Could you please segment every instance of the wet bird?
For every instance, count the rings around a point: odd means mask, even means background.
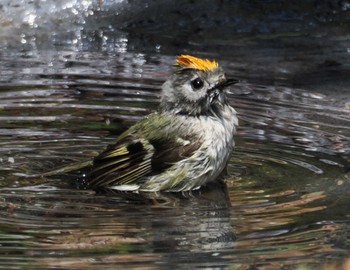
[[[215,181],[225,168],[233,149],[234,143],[233,137],[238,123],[236,112],[227,102],[225,88],[235,80],[227,80],[223,70],[215,60],[203,59],[187,55],[181,55],[177,57],[173,73],[162,86],[160,106],[158,111],[149,115],[120,135],[115,144],[108,146],[106,150],[94,158],[89,179],[89,185],[93,188],[109,188],[124,191],[143,191],[147,192],[164,191],[178,192],[197,189],[211,181]]]

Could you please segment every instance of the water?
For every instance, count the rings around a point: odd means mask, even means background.
[[[154,43],[116,30],[97,25],[98,31],[91,30],[80,12],[96,11],[96,7],[76,2],[66,8],[74,14],[74,7],[79,12],[71,18],[71,33],[52,26],[62,15],[54,9],[48,14],[38,12],[36,22],[31,15],[24,24],[19,17],[4,28],[10,30],[15,27],[18,32],[4,31],[1,43],[0,68],[0,268],[9,269],[242,269],[293,269],[304,266],[308,269],[329,268],[346,263],[349,257],[350,123],[348,84],[349,59],[343,60],[348,40],[340,28],[336,34],[324,37],[316,28],[312,39],[288,34],[234,37],[230,40],[208,35],[205,43],[192,38],[180,45],[171,45],[171,38],[165,35]],[[179,50],[216,58],[231,77],[238,78],[241,82],[230,89],[229,101],[239,114],[240,126],[235,137],[236,147],[229,164],[225,185],[213,185],[194,192],[178,194],[123,194],[106,191],[96,192],[80,188],[77,174],[72,173],[48,177],[24,177],[29,174],[39,174],[63,165],[92,158],[113,142],[118,134],[143,117],[157,108],[160,86],[171,72],[174,59]],[[53,30],[51,39],[44,41],[43,26]],[[109,16],[113,9],[98,14],[96,21]],[[16,44],[17,38],[26,40]],[[148,47],[138,49],[146,42]],[[39,22],[52,22],[47,26]]]

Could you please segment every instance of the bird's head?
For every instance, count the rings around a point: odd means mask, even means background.
[[[163,85],[162,87],[161,108],[164,110],[173,112],[177,114],[181,114],[194,116],[203,115],[209,115],[216,114],[226,102],[226,96],[224,90],[225,87],[236,82],[233,80],[227,80],[223,70],[215,60],[211,60],[198,58],[188,55],[179,55],[176,60],[175,71]]]

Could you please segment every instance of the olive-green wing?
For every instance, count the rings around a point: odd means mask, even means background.
[[[149,138],[140,137],[137,132],[127,133],[129,135],[122,135],[116,144],[110,146],[98,156],[94,160],[90,178],[90,183],[93,188],[100,187],[108,187],[124,185],[139,185],[143,183],[145,177],[161,173],[176,162],[188,157],[192,155],[194,151],[198,149],[201,144],[196,138],[192,138],[192,140],[171,134],[164,133],[162,129]]]
[[[127,184],[133,181],[133,179],[141,177],[150,173],[151,171],[151,158],[154,152],[152,146],[146,141],[139,139],[135,139],[131,136],[127,136],[115,144],[108,147],[107,149],[94,159],[92,170],[90,176],[90,185],[93,187],[107,187],[113,185],[117,182],[120,185]]]

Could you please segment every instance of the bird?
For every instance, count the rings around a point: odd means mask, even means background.
[[[229,105],[226,92],[227,87],[237,81],[226,78],[224,71],[215,60],[205,59],[181,53],[176,59],[173,72],[161,87],[159,110],[148,115],[125,131],[117,138],[115,143],[110,145],[93,159],[88,181],[88,185],[94,190],[99,188],[130,192],[178,192],[196,190],[217,179],[225,169],[233,151],[234,143],[233,137],[236,131],[238,124],[237,114],[234,108]]]

